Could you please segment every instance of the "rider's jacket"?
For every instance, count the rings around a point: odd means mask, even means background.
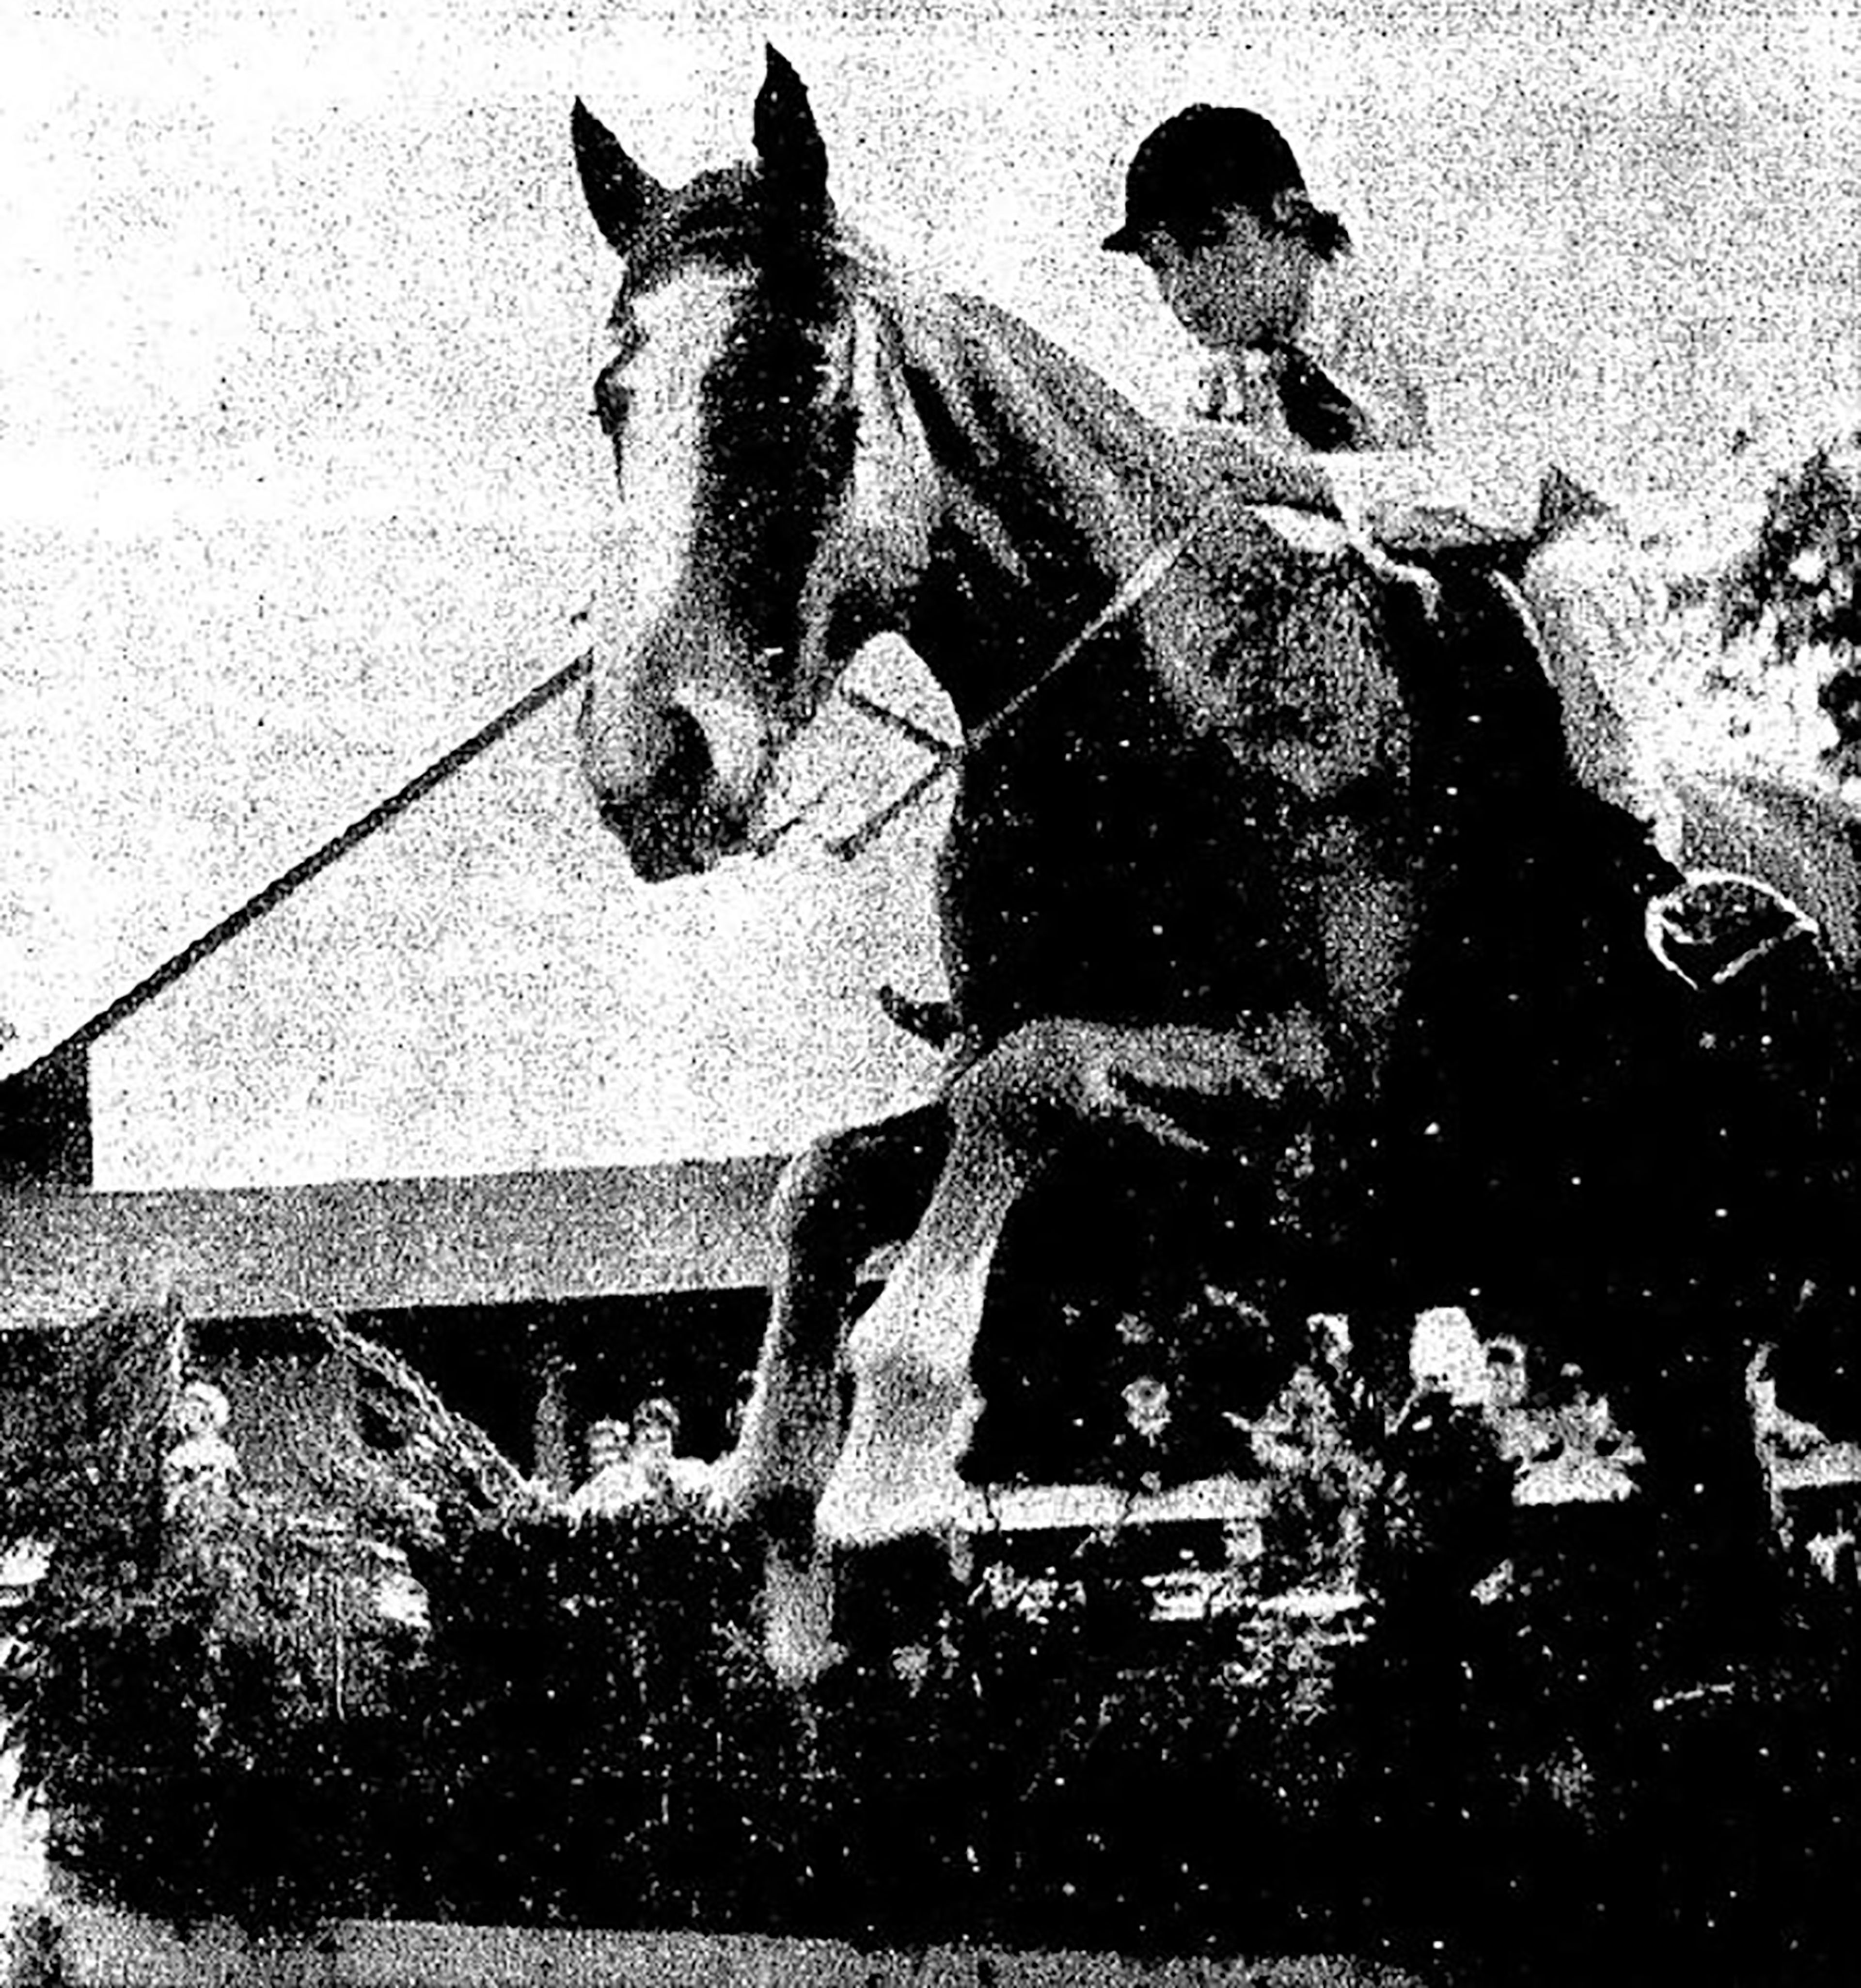
[[[1267,444],[1319,461],[1347,522],[1402,557],[1481,548],[1532,549],[1517,574],[1537,627],[1544,664],[1557,687],[1571,767],[1592,792],[1648,821],[1662,816],[1661,757],[1672,722],[1664,678],[1653,665],[1664,643],[1665,596],[1617,516],[1521,445],[1509,455],[1489,418],[1439,421],[1439,404],[1468,409],[1468,388],[1429,361],[1415,328],[1437,315],[1426,303],[1402,302],[1347,265],[1323,277],[1311,318],[1291,348],[1218,356],[1205,370],[1189,403],[1194,421],[1241,424]],[[1301,421],[1299,391],[1317,380],[1320,420]],[[1573,492],[1579,501],[1555,512],[1551,499]]]
[[[1288,347],[1214,355],[1204,367],[1187,401],[1192,421],[1240,424],[1267,443],[1320,458],[1346,516],[1386,543],[1455,543],[1523,536],[1535,518],[1542,462],[1515,456],[1494,433],[1486,411],[1431,350],[1420,328],[1438,319],[1438,309],[1366,273],[1353,258],[1322,276],[1310,317]],[[1299,419],[1298,385],[1315,371],[1356,417],[1329,424],[1330,432]]]
[[[1427,450],[1434,439],[1424,366],[1393,301],[1366,283],[1328,273],[1309,320],[1288,346],[1214,355],[1202,371],[1191,397],[1189,411],[1196,420],[1240,422],[1271,443],[1324,454]],[[1314,434],[1299,416],[1299,377],[1309,367],[1345,400],[1355,418],[1350,434],[1333,439]]]

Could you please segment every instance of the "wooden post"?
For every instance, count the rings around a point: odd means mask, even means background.
[[[532,1370],[537,1378],[538,1390],[533,1418],[533,1468],[535,1476],[558,1495],[566,1496],[575,1488],[576,1476],[569,1438],[569,1409],[566,1364],[559,1350],[552,1345],[540,1344],[533,1337]]]

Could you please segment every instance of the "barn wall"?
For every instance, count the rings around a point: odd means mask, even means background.
[[[473,1178],[345,1182],[298,1188],[86,1194],[36,1188],[0,1197],[0,1326],[22,1328],[71,1323],[110,1303],[157,1303],[173,1295],[194,1317],[258,1317],[325,1307],[344,1312],[465,1307],[759,1286],[768,1272],[764,1215],[780,1160],[754,1159]]]

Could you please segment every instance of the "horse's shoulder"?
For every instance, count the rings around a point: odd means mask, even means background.
[[[1241,772],[1265,772],[1290,791],[1323,800],[1382,776],[1402,776],[1406,767],[1410,711],[1398,660],[1411,627],[1427,614],[1425,587],[1363,547],[1338,520],[1278,507],[1233,506],[1205,523],[1187,559],[1184,583],[1171,589],[1155,616],[1173,688],[1201,722],[1219,738]]]

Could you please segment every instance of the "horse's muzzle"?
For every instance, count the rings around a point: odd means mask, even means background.
[[[701,726],[688,714],[676,708],[664,715],[669,744],[647,784],[623,792],[603,791],[597,777],[594,784],[602,823],[622,840],[636,873],[645,882],[659,882],[702,872],[749,846],[747,827],[740,812],[720,794],[711,752]]]
[[[695,873],[710,866],[687,824],[647,805],[625,802],[605,802],[599,806],[601,823],[621,840],[636,874],[644,882],[660,882]]]

